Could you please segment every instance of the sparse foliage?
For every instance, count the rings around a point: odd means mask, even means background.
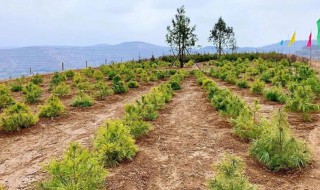
[[[173,49],[177,52],[179,59],[181,69],[184,65],[185,59],[186,52],[187,53],[189,48],[193,47],[198,39],[197,38],[195,33],[196,26],[189,26],[190,24],[190,18],[185,15],[185,9],[183,5],[182,7],[181,7],[177,9],[177,13],[172,21],[172,26],[168,26],[167,29],[166,41],[171,47]]]
[[[219,55],[219,56],[223,53],[223,49],[229,45],[231,44],[231,48],[233,49],[233,52],[236,48],[236,42],[234,36],[234,32],[232,27],[228,27],[222,18],[221,16],[218,20],[218,21],[214,26],[212,30],[210,31],[209,42],[212,41]]]

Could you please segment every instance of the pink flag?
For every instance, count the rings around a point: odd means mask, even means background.
[[[311,47],[312,43],[312,34],[311,32],[309,36],[309,40],[307,46],[307,47]]]

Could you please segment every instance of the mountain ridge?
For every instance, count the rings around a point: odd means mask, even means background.
[[[89,66],[98,66],[102,64],[107,64],[114,62],[125,61],[142,58],[149,58],[153,55],[157,57],[170,54],[171,48],[146,42],[138,41],[130,41],[112,45],[113,44],[104,43],[86,46],[52,46],[48,45],[40,46],[31,46],[0,49],[0,79],[12,77],[18,77],[22,75],[30,75],[29,71],[31,67],[32,73],[47,73],[61,70],[61,64],[63,61],[65,69],[76,69],[85,67],[87,61]],[[288,41],[285,41],[281,47],[279,43],[271,44],[259,47],[241,47],[236,51],[241,52],[264,52],[275,51],[281,53],[290,53],[294,50],[297,55],[309,57],[309,51],[305,47],[308,41],[297,41],[292,48],[288,48],[287,45]],[[214,46],[207,46],[192,50],[193,53],[216,53]],[[320,58],[320,49],[317,47],[313,47],[313,57]],[[316,40],[312,42],[316,45]]]

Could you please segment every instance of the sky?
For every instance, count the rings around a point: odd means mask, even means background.
[[[106,43],[111,44],[132,41],[141,41],[161,45],[165,45],[166,26],[170,25],[178,7],[185,5],[186,14],[191,20],[191,25],[196,25],[196,33],[199,40],[196,45],[209,46],[208,37],[210,31],[220,16],[224,19],[228,26],[233,26],[239,47],[257,47],[286,40],[296,31],[296,40],[307,40],[311,30],[315,40],[317,32],[316,22],[320,17],[320,0],[314,0],[112,0],[0,0],[0,47],[10,46],[61,45],[83,46]]]

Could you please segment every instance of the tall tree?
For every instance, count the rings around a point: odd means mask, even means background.
[[[232,27],[228,27],[222,18],[221,16],[218,20],[218,21],[214,26],[212,30],[210,31],[209,42],[213,42],[214,46],[215,46],[217,51],[220,56],[223,51],[223,49],[229,45],[230,45],[230,41],[235,41],[233,29]]]
[[[195,46],[196,41],[198,40],[196,34],[194,34],[196,27],[195,25],[191,27],[189,26],[190,24],[190,18],[185,15],[185,11],[184,6],[181,6],[181,7],[177,9],[177,13],[172,21],[172,26],[168,26],[167,29],[168,32],[166,36],[166,42],[171,46],[172,50],[176,51],[178,55],[180,63],[180,65],[181,69],[184,65],[185,56],[188,51],[191,47]]]

